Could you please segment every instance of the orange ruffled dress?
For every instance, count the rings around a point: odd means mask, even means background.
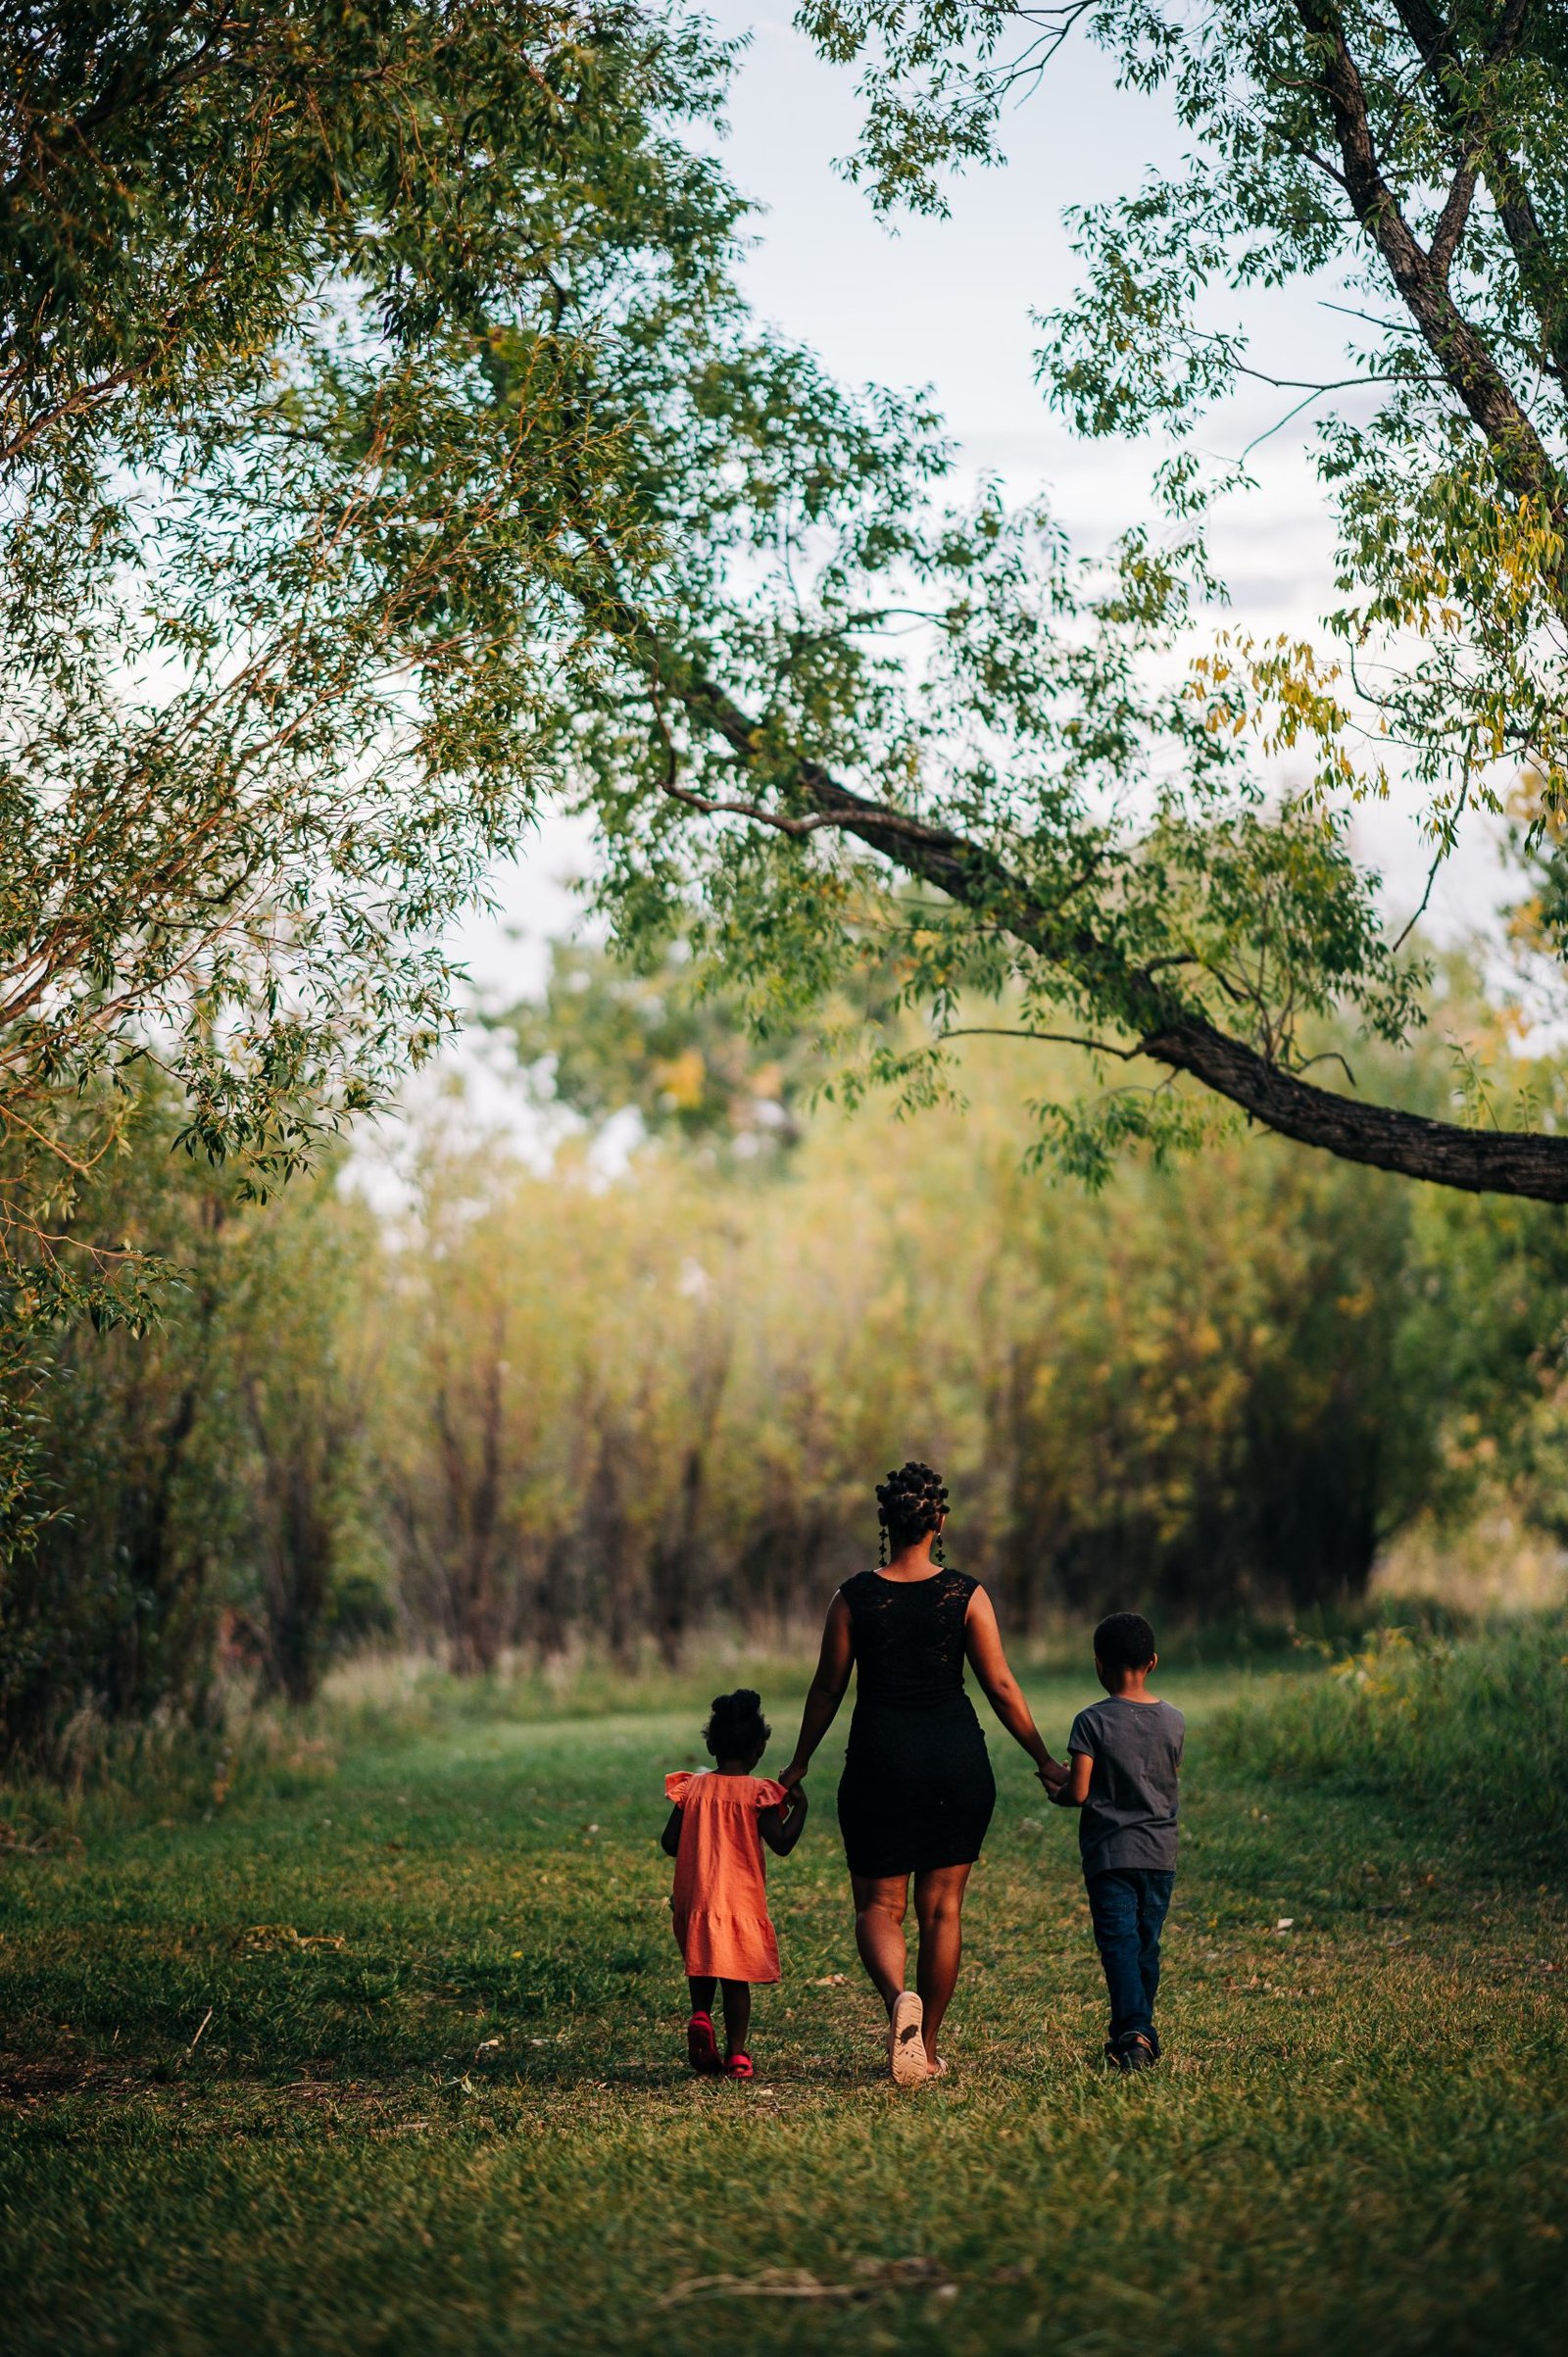
[[[777,1941],[767,1911],[763,1852],[758,1813],[785,1802],[785,1788],[771,1780],[710,1772],[667,1774],[665,1797],[683,1812],[672,1900],[674,1931],[688,1974],[758,1983],[777,1982],[780,1977]]]

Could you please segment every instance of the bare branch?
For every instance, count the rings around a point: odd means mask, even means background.
[[[1393,953],[1396,955],[1427,910],[1440,867],[1451,851],[1451,843],[1442,843],[1431,863],[1421,901],[1393,945]],[[1467,771],[1449,827],[1456,827],[1467,804],[1470,788],[1470,777]]]
[[[1128,1061],[1137,1060],[1144,1051],[1137,1047],[1120,1047],[1100,1039],[1032,1028],[1016,1028],[1002,1026],[957,1026],[937,1034],[938,1045],[953,1039],[978,1036],[1022,1039],[1053,1044],[1062,1044]]]
[[[1441,216],[1436,225],[1429,250],[1429,259],[1433,269],[1446,284],[1470,212],[1478,179],[1477,154],[1473,146],[1467,153],[1452,182]]]
[[[1344,1071],[1351,1089],[1357,1086],[1353,1071],[1345,1056],[1340,1051],[1324,1051],[1305,1060],[1296,1068],[1298,1074],[1303,1074],[1317,1063],[1328,1061],[1337,1062]]]

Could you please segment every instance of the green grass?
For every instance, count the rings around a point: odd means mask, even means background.
[[[1221,1705],[1243,1688],[1237,1671],[1192,1672],[1166,1685],[1191,1715],[1184,1863],[1168,1940],[1161,2069],[1123,2083],[1100,2067],[1102,2002],[1068,1820],[1047,1810],[1020,1758],[995,1739],[1002,1805],[969,1906],[969,1959],[951,2027],[952,2080],[903,2098],[880,2077],[873,2012],[853,1955],[827,1771],[803,1846],[772,1872],[786,1981],[758,1998],[753,2088],[694,2083],[679,2060],[683,1989],[666,1918],[661,1776],[698,1751],[691,1712],[538,1720],[453,1710],[362,1712],[332,1775],[310,1753],[195,1816],[80,1820],[80,1841],[10,1856],[0,1906],[0,2264],[9,2350],[502,2353],[924,2351],[1224,2352],[1558,2351],[1568,2266],[1562,1887],[1467,1823],[1401,1791],[1281,1776]],[[1083,1683],[1049,1681],[1036,1698],[1058,1744]],[[1296,1681],[1256,1681],[1283,1732],[1303,1706]]]

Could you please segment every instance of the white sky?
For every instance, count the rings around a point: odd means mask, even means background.
[[[1015,496],[1049,488],[1057,514],[1085,546],[1147,515],[1148,447],[1078,443],[1048,408],[1033,369],[1039,333],[1030,317],[1068,298],[1078,271],[1061,220],[1063,208],[1130,190],[1148,167],[1178,163],[1181,137],[1164,99],[1116,90],[1106,61],[1081,40],[1070,45],[1006,123],[1007,166],[956,182],[948,221],[906,218],[890,230],[833,165],[855,143],[859,116],[851,74],[822,64],[783,14],[759,15],[742,0],[719,0],[710,10],[723,32],[752,34],[734,88],[725,152],[736,182],[764,208],[744,277],[759,317],[815,350],[837,376],[903,387],[930,385],[961,444],[965,466],[1002,473]],[[1309,416],[1277,433],[1250,461],[1260,488],[1221,514],[1211,543],[1234,599],[1230,621],[1260,634],[1287,629],[1310,636],[1332,599],[1330,527],[1308,460]],[[570,926],[575,905],[561,883],[584,859],[581,841],[560,823],[546,827],[517,862],[495,877],[501,915],[473,920],[459,945],[484,998],[506,1000],[538,985],[548,934]],[[1255,364],[1285,376],[1333,374],[1348,323],[1319,298],[1340,292],[1334,286],[1250,297],[1242,309]],[[1491,839],[1481,826],[1439,881],[1428,923],[1448,936],[1486,923],[1502,881]],[[1390,906],[1401,919],[1420,896],[1428,859],[1406,812],[1383,807],[1359,822],[1360,851],[1385,872]],[[1204,430],[1206,447],[1233,457],[1299,397],[1255,385]]]

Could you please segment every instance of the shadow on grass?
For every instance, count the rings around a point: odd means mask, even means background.
[[[0,2050],[0,2114],[37,2113],[65,2100],[114,2107],[142,2101],[236,2108],[279,2103],[303,2113],[325,2108],[398,2112],[434,2106],[450,2112],[493,2097],[568,2097],[583,2092],[667,2095],[684,2091],[720,2100],[745,2102],[749,2086],[693,2074],[669,2033],[666,2050],[652,2059],[615,2056],[609,2025],[600,2038],[586,2029],[570,2053],[547,2051],[553,2042],[449,2056],[434,2064],[427,2052],[384,2059],[378,2068],[321,2054],[289,2057],[271,2071],[221,2058]],[[869,2030],[856,2052],[760,2057],[755,2088],[772,2080],[795,2088],[841,2093],[868,2088],[888,2079],[881,2039]]]

